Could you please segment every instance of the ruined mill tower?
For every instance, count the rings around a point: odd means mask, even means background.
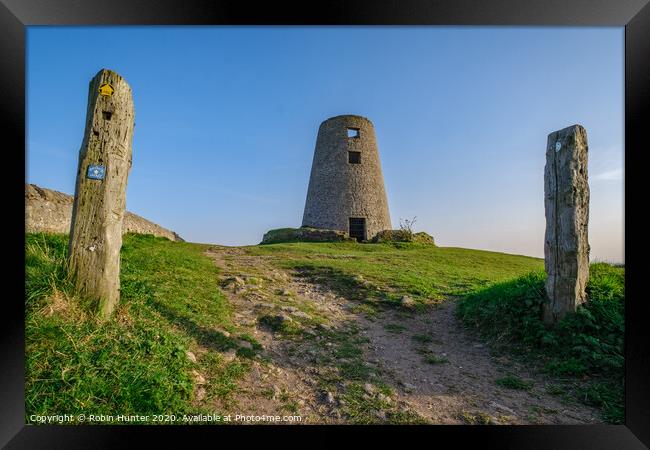
[[[319,128],[310,177],[302,225],[308,227],[345,231],[358,240],[370,239],[383,230],[392,229],[373,123],[365,117],[354,115],[341,115],[325,120]]]

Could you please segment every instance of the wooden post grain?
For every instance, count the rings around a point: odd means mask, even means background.
[[[99,301],[99,312],[104,319],[110,315],[119,301],[120,287],[119,275],[120,267],[120,251],[122,243],[122,228],[126,204],[126,188],[132,160],[132,141],[134,126],[134,110],[131,88],[121,76],[111,70],[103,69],[90,81],[85,132],[79,155],[77,175],[69,244],[69,270],[74,274],[77,291],[81,294]]]

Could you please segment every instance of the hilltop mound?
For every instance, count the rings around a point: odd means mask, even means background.
[[[623,394],[620,358],[616,357],[624,331],[617,321],[597,322],[613,326],[597,330],[591,320],[613,311],[606,303],[622,311],[623,274],[604,271],[600,284],[595,269],[589,292],[603,300],[565,331],[580,326],[581,334],[548,334],[543,328],[537,295],[541,281],[526,275],[543,271],[542,259],[492,252],[409,243],[368,245],[300,242],[240,247],[184,243],[142,235],[126,235],[122,249],[121,300],[114,318],[98,328],[88,302],[76,295],[65,271],[67,240],[64,235],[26,235],[26,416],[55,414],[63,410],[71,414],[137,414],[145,418],[138,423],[151,423],[153,414],[172,413],[178,417],[208,411],[242,417],[291,417],[306,424],[588,424],[602,422],[597,405],[602,404],[605,420],[616,421],[616,409]],[[538,350],[561,347],[572,355],[553,353],[555,371],[546,373],[544,358],[523,359],[466,328],[454,313],[460,302],[470,307],[461,308],[463,319],[493,328],[503,345],[502,332],[538,329],[543,332]],[[582,361],[595,371],[575,373]]]
[[[69,233],[70,229],[74,196],[37,186],[33,184],[26,184],[25,195],[26,206],[25,211],[26,232]],[[128,211],[126,211],[123,227],[123,233],[151,234],[158,237],[164,237],[174,241],[184,241],[181,237],[176,233]]]
[[[269,230],[263,237],[261,244],[283,243],[292,242],[330,242],[355,241],[346,233],[341,231],[333,230],[319,229],[307,227],[299,228],[285,228]]]

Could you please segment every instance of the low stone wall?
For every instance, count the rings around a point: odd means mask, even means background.
[[[421,232],[413,233],[406,230],[392,230],[384,230],[376,234],[371,241],[372,243],[393,242],[415,242],[434,245],[434,238],[425,232]]]
[[[302,227],[300,228],[288,228],[269,230],[263,237],[261,244],[265,244],[289,242],[337,242],[346,241],[357,242],[346,233],[342,231],[317,229],[308,227]]]
[[[25,214],[26,232],[70,233],[70,229],[73,203],[73,196],[27,183],[25,193]],[[139,216],[127,211],[123,225],[123,233],[151,234],[160,237],[164,237],[174,241],[184,241],[179,235]]]

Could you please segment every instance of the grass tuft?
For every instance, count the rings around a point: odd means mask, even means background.
[[[500,386],[511,389],[520,390],[529,390],[533,387],[532,383],[523,380],[517,376],[513,375],[509,375],[495,380],[495,383]]]
[[[447,363],[449,362],[447,358],[438,356],[437,355],[429,354],[430,355],[426,355],[423,359],[426,363],[433,365],[438,364]]]

